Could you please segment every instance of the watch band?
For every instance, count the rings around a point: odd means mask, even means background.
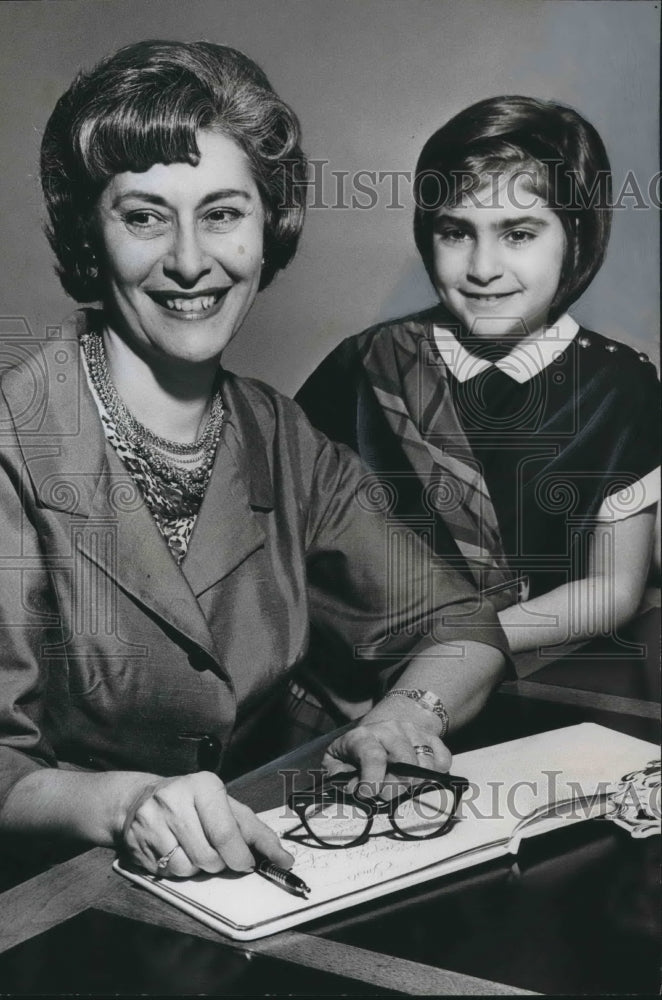
[[[413,689],[395,688],[390,690],[384,695],[384,699],[391,697],[400,696],[408,698],[416,702],[421,707],[431,712],[437,716],[441,723],[441,730],[439,734],[439,738],[443,739],[448,732],[449,724],[449,718],[448,713],[442,701],[432,692],[421,689]]]

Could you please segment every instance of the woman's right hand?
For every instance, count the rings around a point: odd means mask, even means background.
[[[256,817],[250,808],[227,795],[222,781],[209,771],[176,777],[157,779],[145,787],[129,806],[123,826],[122,837],[124,851],[132,862],[153,874],[157,873],[157,861],[174,850],[165,869],[158,870],[159,875],[189,877],[200,871],[215,873],[228,869],[245,873],[256,867],[253,852],[263,855],[281,867],[291,868],[293,856],[283,849],[276,834]]]

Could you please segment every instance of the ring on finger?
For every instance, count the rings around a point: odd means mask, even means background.
[[[413,748],[417,756],[434,756],[434,751],[432,747],[426,744],[413,745],[415,746]]]
[[[160,857],[157,861],[156,868],[157,866],[157,874],[163,874],[165,871],[173,855],[178,848],[180,844],[175,844],[175,846],[168,852]]]

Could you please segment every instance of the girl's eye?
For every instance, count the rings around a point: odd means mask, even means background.
[[[461,243],[470,239],[469,233],[463,229],[447,227],[440,230],[438,234],[443,242],[450,244],[454,244]]]
[[[529,242],[534,239],[536,234],[526,230],[512,230],[507,235],[507,240],[514,245],[521,245]]]

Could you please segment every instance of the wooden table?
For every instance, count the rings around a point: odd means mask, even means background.
[[[496,861],[248,945],[230,942],[111,872],[112,851],[92,849],[8,890],[0,896],[0,993],[19,994],[46,992],[251,995],[292,993],[302,995],[387,995],[391,992],[413,995],[557,993],[650,993],[658,991],[658,837],[638,842],[612,824],[592,821],[544,836],[523,847],[516,862]],[[638,697],[573,690],[544,680],[508,683],[479,718],[452,742],[455,752],[590,719],[652,741],[659,738],[656,705]],[[282,802],[278,767],[271,765],[233,783],[232,792],[257,809],[267,808]],[[283,765],[312,766],[319,762],[320,746],[312,744]]]

